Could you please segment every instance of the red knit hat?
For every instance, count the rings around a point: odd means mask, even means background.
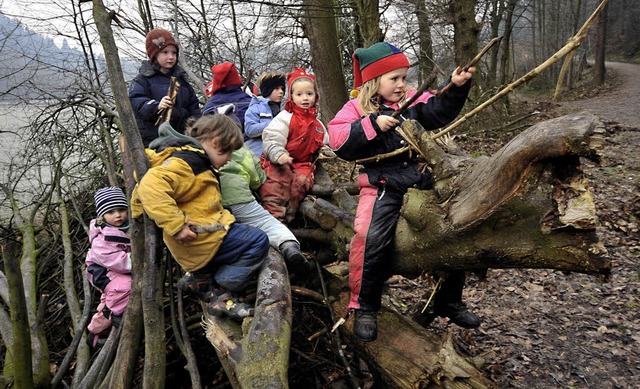
[[[378,42],[367,48],[360,48],[355,51],[353,55],[354,65],[354,88],[358,88],[364,83],[388,72],[401,68],[409,68],[410,64],[405,54],[400,50],[391,44],[384,42]]]
[[[288,90],[287,88],[289,95],[291,92],[291,87],[292,85],[297,79],[302,78],[307,78],[311,80],[314,84],[315,86],[316,82],[316,79],[314,75],[306,72],[305,69],[301,68],[295,67],[293,71],[288,74],[287,79],[287,84]]]
[[[167,45],[174,45],[178,51],[179,47],[175,39],[171,33],[165,29],[157,28],[149,31],[146,37],[146,51],[148,56],[151,61],[153,61],[159,52],[163,50]]]
[[[209,97],[216,93],[221,88],[232,86],[242,86],[242,80],[234,64],[230,62],[226,62],[212,66],[213,80],[210,84],[212,89],[209,89],[209,83],[206,89],[207,97]]]

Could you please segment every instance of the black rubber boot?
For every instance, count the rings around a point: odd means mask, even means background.
[[[439,316],[449,318],[452,323],[464,328],[476,328],[480,326],[480,320],[478,316],[468,310],[465,303],[462,300],[462,291],[464,286],[465,276],[464,271],[454,271],[445,275],[445,278],[439,291],[436,293],[434,305],[434,313]]]
[[[309,263],[305,256],[301,252],[299,243],[293,240],[289,240],[282,243],[279,247],[280,251],[284,258],[288,269],[290,274],[291,275],[295,274],[301,276],[306,275],[310,269]]]
[[[355,311],[355,320],[353,329],[354,335],[362,341],[367,342],[376,340],[377,336],[377,323],[376,312],[372,311],[364,311],[359,309]]]

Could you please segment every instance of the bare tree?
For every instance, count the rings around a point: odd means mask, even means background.
[[[597,84],[603,84],[605,80],[605,58],[606,42],[607,20],[608,5],[607,4],[597,21],[596,38],[595,63],[594,82]]]
[[[326,0],[318,1],[304,0],[306,16],[304,27],[310,46],[311,60],[320,91],[321,101],[320,108],[322,117],[327,121],[333,118],[347,100],[347,93],[344,81],[337,30],[337,19],[335,15],[335,5],[333,0]]]

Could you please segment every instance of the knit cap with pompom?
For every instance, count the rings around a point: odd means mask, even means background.
[[[146,37],[146,51],[149,58],[152,62],[155,58],[166,46],[174,45],[178,51],[179,47],[174,37],[168,30],[158,28],[149,31]]]
[[[409,68],[410,66],[408,59],[404,53],[396,47],[386,42],[378,42],[367,48],[358,48],[352,56],[354,61],[354,88],[358,88],[364,83],[391,71],[401,68]]]

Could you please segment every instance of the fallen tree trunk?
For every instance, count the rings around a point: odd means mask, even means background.
[[[204,324],[207,338],[213,345],[233,388],[288,388],[288,366],[291,337],[292,308],[290,284],[284,260],[280,254],[271,247],[268,257],[259,274],[257,290],[255,315],[251,318],[246,318],[242,324],[227,318],[220,318],[208,315],[205,310]]]
[[[596,233],[597,219],[593,199],[580,165],[580,158],[598,159],[604,136],[603,125],[591,114],[581,113],[561,117],[538,124],[523,132],[491,157],[471,158],[451,143],[441,148],[418,124],[405,121],[407,127],[429,160],[436,182],[434,191],[411,190],[407,193],[397,228],[393,256],[389,259],[397,275],[414,276],[426,271],[458,269],[477,270],[492,268],[546,268],[593,274],[609,274],[610,260]],[[352,335],[353,320],[348,320],[340,329],[351,347],[374,367],[386,383],[392,387],[423,387],[435,385],[450,387],[493,387],[469,361],[455,352],[449,333],[442,339],[401,314],[384,307],[378,316],[378,337],[375,342],[361,343]],[[338,252],[354,234],[340,213],[331,211],[311,198],[306,206],[324,219],[333,214],[335,227],[322,239]],[[333,277],[331,281],[330,295],[338,298],[331,306],[336,316],[343,316],[347,311],[349,293],[345,278]],[[348,252],[343,251],[342,259],[347,259]]]
[[[395,273],[410,277],[426,271],[459,269],[476,270],[491,268],[545,268],[592,274],[609,274],[610,260],[596,233],[597,219],[594,201],[580,165],[580,158],[598,159],[604,140],[604,128],[596,117],[588,113],[579,113],[542,122],[524,131],[492,156],[473,158],[456,149],[452,154],[443,149],[414,121],[404,121],[429,159],[436,182],[434,191],[408,190],[397,227],[392,263]],[[348,228],[334,228],[330,233],[331,247],[341,253],[353,234]]]
[[[526,130],[490,157],[470,159],[457,155],[447,156],[440,166],[433,166],[437,181],[435,191],[412,191],[405,199],[396,235],[397,272],[404,275],[416,275],[425,270],[508,268],[547,268],[593,274],[609,274],[610,262],[596,233],[597,219],[594,200],[580,165],[580,157],[597,160],[604,143],[604,127],[596,117],[588,113],[580,113],[561,117],[537,124]],[[418,129],[421,147],[433,141],[424,130]],[[442,165],[454,171],[442,170]]]

